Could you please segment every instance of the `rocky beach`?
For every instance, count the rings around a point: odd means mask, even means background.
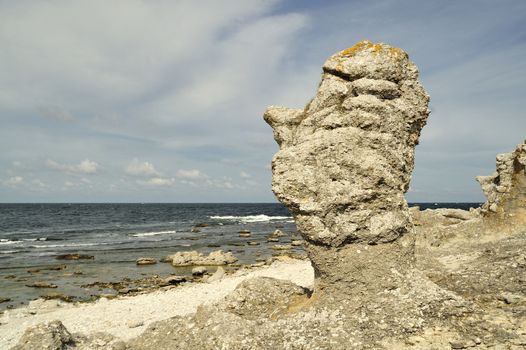
[[[264,120],[273,128],[275,140],[280,148],[272,160],[272,190],[294,218],[296,227],[247,227],[230,231],[231,245],[242,239],[244,250],[222,249],[226,243],[210,244],[203,250],[181,249],[161,257],[172,268],[188,269],[186,274],[158,277],[156,291],[130,290],[129,286],[100,285],[118,291],[89,304],[65,304],[56,300],[35,300],[25,307],[5,311],[0,319],[1,346],[19,349],[259,349],[524,349],[526,345],[526,226],[526,142],[518,145],[512,152],[496,156],[496,173],[477,178],[488,200],[480,207],[429,209],[409,206],[405,198],[415,163],[415,149],[430,112],[428,108],[429,96],[420,82],[418,69],[405,51],[386,44],[362,41],[329,57],[323,66],[322,80],[313,99],[302,109],[271,106],[264,113]],[[267,248],[257,261],[243,261],[237,255],[262,245],[263,239]],[[142,255],[134,259],[136,268],[157,266],[159,257]],[[92,260],[83,251],[60,256],[74,260]],[[29,287],[58,288],[52,281],[33,282]],[[189,233],[206,232],[205,225],[188,227]]]

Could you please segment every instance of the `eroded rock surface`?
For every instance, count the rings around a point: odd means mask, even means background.
[[[476,179],[480,184],[487,199],[486,203],[482,207],[482,213],[493,222],[500,225],[513,226],[519,226],[523,227],[526,223],[526,141],[516,146],[515,152],[500,154],[496,156],[496,171],[493,175],[487,176],[478,176]]]
[[[414,240],[412,236],[413,228],[404,195],[408,188],[414,163],[414,148],[428,116],[428,96],[419,82],[417,68],[404,51],[385,44],[375,44],[363,41],[330,57],[323,66],[324,73],[316,95],[303,111],[280,107],[269,107],[263,116],[274,130],[274,136],[281,149],[273,158],[273,192],[288,207],[308,244],[306,248],[316,270],[317,280],[316,292],[338,289],[363,288],[374,294],[368,281],[378,278],[386,283],[375,284],[380,291],[387,285],[399,285],[398,275],[412,266]]]

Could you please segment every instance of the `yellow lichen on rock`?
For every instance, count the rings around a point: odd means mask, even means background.
[[[389,47],[388,48],[384,45],[380,43],[373,43],[364,39],[363,41],[359,42],[353,46],[349,48],[342,50],[340,53],[341,56],[350,57],[354,56],[356,54],[361,51],[367,50],[372,52],[376,54],[383,52],[387,53],[397,59],[407,56],[407,54],[399,48]]]

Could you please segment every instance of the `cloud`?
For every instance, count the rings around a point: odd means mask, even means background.
[[[74,119],[73,115],[68,111],[61,107],[56,105],[48,105],[46,106],[37,106],[37,109],[39,113],[43,116],[52,119],[56,119],[54,120],[69,122],[74,120]]]
[[[4,182],[5,185],[11,187],[15,187],[22,184],[24,182],[24,178],[21,176],[14,176],[12,177],[11,177],[5,181]]]
[[[98,172],[99,164],[95,162],[88,159],[81,161],[78,165],[74,165],[62,164],[50,159],[49,158],[46,162],[47,167],[51,169],[63,172],[77,173],[88,174],[94,174]]]
[[[148,185],[163,187],[167,186],[171,186],[175,183],[175,179],[171,178],[166,178],[156,177],[151,179],[150,179],[145,182]]]
[[[246,179],[250,179],[252,176],[249,174],[243,171],[240,172],[240,177]]]
[[[193,169],[187,170],[181,169],[177,171],[176,176],[180,178],[191,179],[200,179],[207,178],[208,176],[197,169]]]
[[[133,158],[133,159],[126,168],[125,171],[127,174],[135,176],[142,176],[146,177],[153,176],[159,176],[160,174],[155,168],[152,163],[139,161],[137,158]]]

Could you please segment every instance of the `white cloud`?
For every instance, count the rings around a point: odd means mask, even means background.
[[[24,178],[21,176],[12,176],[14,177],[10,177],[8,180],[4,181],[4,184],[10,187],[15,187],[22,184],[24,182]]]
[[[69,181],[65,181],[64,184],[64,186],[68,188],[76,186],[73,184],[75,183],[73,183]]]
[[[146,184],[154,186],[158,186],[162,187],[167,186],[172,186],[175,182],[176,181],[172,178],[166,178],[156,177],[151,179],[150,179],[145,182]]]
[[[139,161],[137,158],[134,158],[126,168],[125,171],[127,174],[135,176],[159,176],[160,174],[155,168],[152,163]]]
[[[100,167],[99,164],[93,161],[86,159],[81,162],[77,165],[62,164],[50,159],[49,158],[46,162],[47,167],[54,170],[65,172],[76,173],[89,174],[93,174],[97,173],[98,168]]]
[[[196,169],[192,169],[188,170],[180,169],[179,171],[178,169],[176,176],[180,178],[195,179],[207,178],[207,175],[201,172],[200,170]]]
[[[44,189],[49,187],[48,185],[43,182],[39,179],[33,179],[31,182],[35,189]]]
[[[240,172],[240,177],[246,179],[248,179],[252,177],[251,175],[243,171]]]

